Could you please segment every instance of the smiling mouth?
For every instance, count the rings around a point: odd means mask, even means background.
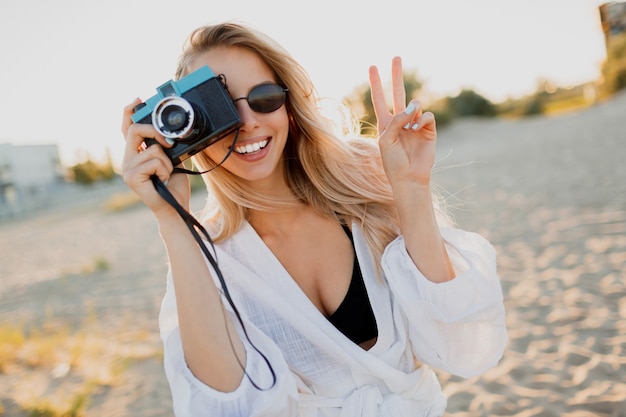
[[[266,147],[269,142],[270,141],[266,139],[251,144],[236,146],[233,150],[238,154],[244,155],[247,154],[251,154],[257,152],[262,149]]]

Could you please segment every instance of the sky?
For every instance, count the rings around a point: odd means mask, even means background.
[[[321,97],[339,101],[367,82],[368,66],[377,64],[387,82],[390,78],[390,62],[395,55],[402,56],[405,70],[415,71],[427,90],[436,95],[454,95],[464,88],[471,88],[495,102],[533,92],[540,78],[565,87],[597,79],[606,54],[597,10],[600,0],[321,0],[303,2],[295,0],[100,0],[0,0],[0,74],[2,82],[0,101],[0,143],[19,145],[57,143],[63,164],[70,165],[88,158],[103,161],[108,151],[117,165],[122,160],[124,143],[120,128],[122,109],[136,97],[146,99],[155,94],[155,87],[172,78],[184,38],[196,27],[232,19],[250,25],[276,39],[307,69]]]

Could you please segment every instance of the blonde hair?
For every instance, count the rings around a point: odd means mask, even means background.
[[[286,107],[289,118],[289,135],[284,152],[286,181],[296,198],[270,196],[256,191],[225,169],[218,167],[208,174],[203,175],[209,194],[203,222],[212,224],[216,241],[225,240],[239,229],[246,218],[248,209],[265,210],[290,207],[305,203],[324,216],[340,218],[349,224],[354,220],[359,223],[370,251],[378,266],[385,247],[399,234],[399,221],[390,186],[383,170],[376,140],[354,136],[350,141],[339,138],[328,119],[320,112],[314,87],[307,73],[285,50],[263,34],[237,23],[228,22],[199,28],[192,32],[185,43],[176,74],[179,79],[188,73],[191,64],[198,55],[216,47],[242,47],[256,53],[274,73],[277,83],[289,89]],[[201,151],[193,157],[194,164],[204,171],[218,164]]]

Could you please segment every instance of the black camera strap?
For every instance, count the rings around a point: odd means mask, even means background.
[[[196,242],[214,270],[220,283],[223,295],[232,309],[241,327],[245,337],[252,347],[263,359],[267,365],[272,375],[272,384],[267,388],[263,388],[256,384],[247,372],[245,365],[235,353],[235,356],[244,373],[251,383],[255,388],[262,391],[271,389],[276,383],[277,378],[274,370],[268,359],[252,341],[249,336],[240,314],[232,298],[225,280],[217,261],[217,253],[215,249],[214,243],[209,234],[199,221],[179,204],[176,199],[167,188],[165,184],[154,174],[151,179],[158,194],[169,204],[174,208],[183,220],[194,238]],[[229,151],[222,161],[215,167],[203,172],[192,171],[179,168],[174,169],[174,173],[184,173],[194,175],[198,175],[207,173],[221,165],[227,159],[235,145],[238,134],[238,130]],[[208,249],[201,236],[210,244],[213,253]],[[234,353],[234,348],[231,335],[229,333],[229,341]]]

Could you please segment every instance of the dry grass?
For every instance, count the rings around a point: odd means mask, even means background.
[[[0,376],[14,381],[9,385],[10,395],[21,409],[33,417],[82,417],[92,395],[98,388],[116,386],[124,382],[125,372],[133,361],[149,358],[162,357],[162,351],[149,342],[150,335],[144,331],[129,331],[115,334],[116,343],[110,343],[111,336],[89,325],[82,326],[80,331],[72,332],[68,327],[47,325],[27,332],[17,326],[4,324],[0,328]],[[0,415],[5,414],[0,407]]]
[[[141,201],[138,196],[131,191],[130,191],[113,194],[104,204],[105,211],[110,212],[116,212],[123,211],[129,209],[138,205]]]
[[[544,105],[544,114],[549,115],[553,115],[582,110],[591,106],[593,103],[591,102],[583,96],[577,96],[573,97],[549,102]]]

